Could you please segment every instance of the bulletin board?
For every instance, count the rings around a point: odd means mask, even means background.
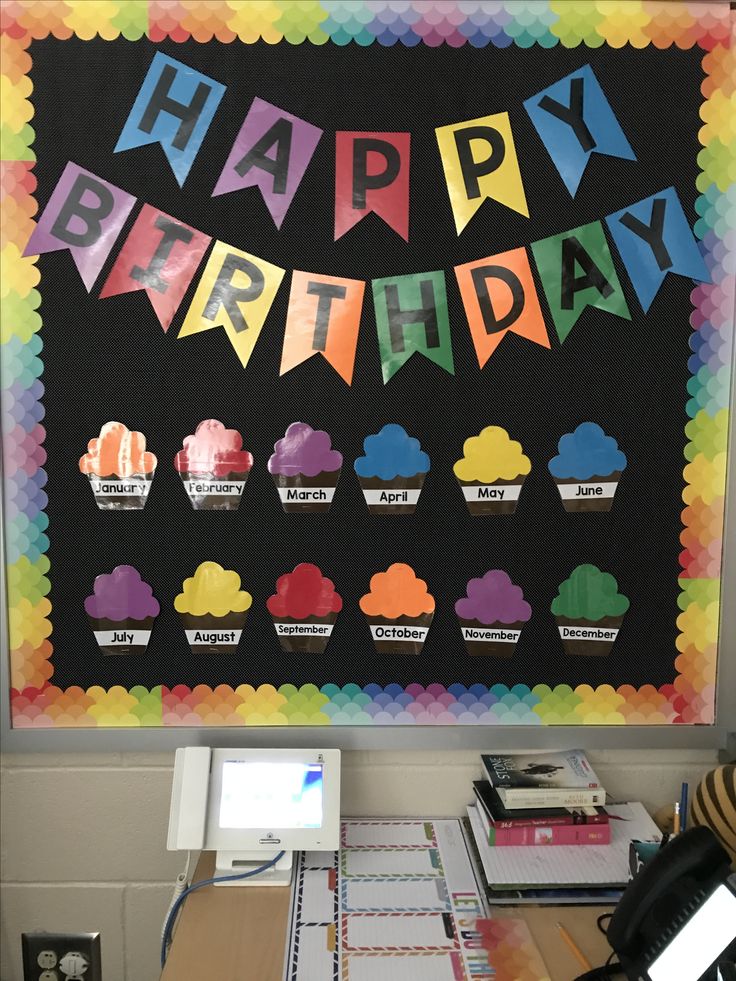
[[[734,295],[728,228],[733,226],[733,60],[727,3],[375,0],[52,3],[3,3],[3,293],[2,382],[5,546],[13,727],[658,725],[714,722]]]

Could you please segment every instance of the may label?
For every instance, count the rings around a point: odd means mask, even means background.
[[[580,483],[566,484],[560,483],[557,485],[562,499],[566,500],[578,498],[593,498],[597,497],[602,499],[614,497],[617,486],[617,482],[612,482],[590,483],[584,482]]]
[[[598,641],[612,641],[616,639],[618,632],[618,628],[560,625],[559,628],[560,635],[562,639]]]
[[[293,623],[275,622],[276,633],[280,636],[313,636],[328,637],[332,634],[333,624],[309,623]]]
[[[517,630],[500,628],[486,628],[462,627],[462,632],[464,640],[488,642],[490,641],[497,642],[501,642],[516,643],[520,636],[521,630]]]
[[[336,489],[335,487],[315,488],[293,487],[278,487],[279,493],[282,503],[328,503],[332,502]]]
[[[474,502],[485,501],[517,501],[523,484],[513,485],[500,485],[488,484],[490,485],[463,486],[463,493],[466,501]]]
[[[369,506],[376,506],[380,505],[389,506],[400,504],[416,505],[421,492],[421,488],[408,488],[393,490],[365,489],[363,490],[366,502]]]
[[[374,640],[403,640],[415,642],[424,642],[426,638],[429,628],[425,626],[395,625],[371,624],[371,633]]]

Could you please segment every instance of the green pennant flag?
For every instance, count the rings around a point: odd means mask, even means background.
[[[532,250],[560,342],[564,341],[586,307],[593,306],[630,320],[630,314],[613,263],[601,222],[597,221],[531,244]]]
[[[415,352],[419,352],[454,376],[454,370],[444,270],[372,280],[372,285],[384,385],[401,368]]]

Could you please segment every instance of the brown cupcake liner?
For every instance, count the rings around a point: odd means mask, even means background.
[[[610,511],[622,472],[616,471],[607,476],[594,476],[586,480],[579,480],[575,478],[553,478],[559,492],[564,509],[569,513],[592,512],[605,512]],[[588,492],[571,498],[565,498],[562,493],[561,487],[579,485],[583,488],[589,488]],[[614,483],[613,493],[605,497],[600,494],[591,493],[596,485]]]
[[[458,618],[463,632],[463,637],[468,654],[475,656],[487,656],[509,658],[514,654],[519,637],[504,639],[503,634],[517,633],[522,630],[526,621],[519,621],[508,624],[497,622],[485,624],[476,619],[470,619]],[[472,631],[477,631],[480,636],[476,637],[465,635],[465,630]]]
[[[398,476],[390,480],[383,480],[377,477],[364,477],[357,475],[359,480],[370,514],[413,514],[416,508],[426,476],[426,472],[407,477]],[[385,495],[385,500],[380,499]]]
[[[190,501],[195,510],[238,510],[244,487],[250,473],[249,470],[242,472],[233,471],[221,477],[208,473],[197,473],[182,470],[179,474]],[[241,488],[234,487],[228,490],[227,485],[235,482],[244,484]],[[193,483],[196,487],[188,487],[188,483]],[[213,493],[213,488],[218,493]]]
[[[300,620],[285,616],[277,617],[272,615],[280,646],[286,653],[304,653],[323,654],[330,640],[332,631],[324,629],[333,626],[337,618],[337,613],[331,613],[324,616],[313,616]]]
[[[324,471],[312,477],[307,475],[299,474],[288,476],[276,473],[271,475],[280,497],[283,510],[287,513],[299,513],[303,512],[322,513],[329,511],[332,500],[341,472],[341,468],[334,471]]]
[[[147,648],[153,626],[156,618],[152,616],[142,619],[127,618],[121,621],[117,621],[106,618],[96,618],[89,616],[87,618],[102,653],[109,656],[126,655],[139,655],[144,654]]]
[[[221,617],[210,614],[197,616],[189,613],[179,613],[192,654],[233,654],[237,649],[240,639],[240,634],[246,621],[248,611],[231,611]]]
[[[382,654],[392,654],[419,655],[424,645],[427,633],[435,612],[414,617],[403,615],[396,618],[387,618],[379,616],[366,616],[371,632],[377,653]],[[419,631],[420,636],[411,636],[414,631]]]
[[[489,483],[477,480],[473,481],[466,481],[457,479],[464,496],[466,505],[470,514],[476,516],[496,514],[514,514],[517,508],[518,499],[507,499],[505,488],[518,486],[522,488],[526,475],[520,475],[512,480],[504,480],[500,479]],[[490,496],[479,500],[469,500],[465,497],[464,488],[484,488]]]
[[[106,510],[136,510],[144,508],[154,475],[154,471],[147,473],[136,473],[124,478],[113,475],[106,477],[100,477],[94,474],[86,474],[99,509]],[[131,488],[131,492],[122,491],[116,486],[121,484]],[[104,491],[106,486],[110,488],[109,492]],[[136,492],[132,492],[132,488],[137,488]]]
[[[569,655],[578,656],[606,656],[610,653],[617,638],[617,633],[625,616],[607,616],[595,621],[580,619],[572,619],[557,614],[556,620],[565,652]],[[586,638],[578,636],[564,636],[565,629],[573,631],[583,630],[600,631],[600,639]],[[612,636],[605,636],[613,631],[617,632]]]

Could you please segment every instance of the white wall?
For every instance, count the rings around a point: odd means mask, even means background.
[[[160,929],[174,878],[183,865],[183,855],[165,852],[173,754],[6,755],[0,759],[2,786],[2,880],[0,981],[22,981],[20,935],[22,931],[101,931],[104,981],[155,981],[158,975]],[[472,796],[471,781],[480,775],[477,751],[371,752],[344,753],[342,811],[344,815],[459,816]],[[607,791],[620,799],[640,799],[653,811],[678,797],[682,779],[694,783],[717,762],[715,751],[620,751],[590,752],[590,757]]]

